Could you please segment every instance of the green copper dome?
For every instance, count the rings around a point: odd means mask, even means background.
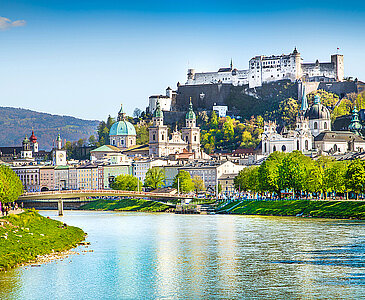
[[[159,101],[157,101],[156,106],[156,108],[153,114],[153,117],[157,118],[161,118],[163,117],[163,113],[161,109]]]
[[[358,113],[358,109],[357,111],[356,105],[353,110],[353,114],[351,122],[348,128],[348,130],[355,133],[356,134],[360,135],[360,131],[362,130],[362,126],[359,120]]]
[[[30,142],[27,136],[26,135],[23,141],[23,144],[27,144],[30,143]]]
[[[193,108],[192,103],[190,98],[189,109],[186,115],[186,119],[192,120],[190,119],[196,119],[196,116],[193,110]]]
[[[134,126],[129,122],[124,120],[114,123],[112,126],[109,133],[110,136],[119,135],[136,135],[136,132]]]

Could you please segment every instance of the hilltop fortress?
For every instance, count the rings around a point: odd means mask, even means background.
[[[327,82],[342,81],[344,78],[344,59],[343,55],[337,54],[331,55],[331,62],[320,63],[318,60],[313,63],[304,63],[299,52],[295,48],[293,52],[289,54],[266,56],[256,56],[250,59],[249,64],[249,68],[244,70],[239,70],[233,67],[232,60],[229,68],[221,68],[216,72],[210,72],[196,73],[194,69],[189,69],[188,72],[186,85],[193,85],[216,84],[220,83],[225,84],[231,84],[235,86],[247,85],[251,88],[262,86],[262,84],[286,79],[292,81],[300,80],[308,82]]]

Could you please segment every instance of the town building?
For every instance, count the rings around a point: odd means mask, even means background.
[[[215,72],[196,73],[194,69],[189,69],[188,72],[186,85],[222,84],[231,84],[235,86],[240,85],[247,85],[251,88],[260,86],[264,83],[272,82],[285,79],[291,80],[293,82],[297,80],[319,82],[325,82],[342,81],[344,78],[344,62],[343,55],[337,54],[331,55],[330,62],[320,63],[318,59],[315,63],[304,63],[300,53],[295,48],[293,52],[288,54],[265,56],[255,56],[249,60],[249,68],[244,70],[238,70],[234,68],[232,62],[229,68],[222,68]]]
[[[152,168],[155,167],[162,167],[167,165],[167,161],[166,160],[158,159],[143,159],[139,160],[135,159],[132,165],[133,169],[133,176],[137,178],[141,181],[144,182],[146,175],[147,171]]]
[[[122,105],[118,113],[117,122],[114,123],[110,129],[109,134],[110,139],[109,141],[111,145],[121,149],[127,149],[131,147],[136,145],[136,132],[134,127],[131,123],[126,120],[126,114],[124,113]]]
[[[173,101],[176,97],[176,91],[173,91],[169,86],[166,90],[166,94],[164,95],[153,95],[149,97],[149,105],[147,108],[147,112],[152,114],[156,109],[157,105],[157,102],[159,102],[161,110],[164,111],[170,111],[171,109],[172,103]]]

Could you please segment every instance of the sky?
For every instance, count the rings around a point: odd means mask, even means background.
[[[104,120],[109,115],[116,116],[122,102],[127,114],[132,115],[135,108],[146,109],[149,95],[164,94],[168,85],[175,90],[177,82],[185,83],[187,68],[193,68],[197,71],[215,71],[230,64],[231,57],[235,68],[247,70],[249,59],[257,55],[289,54],[296,46],[305,62],[330,61],[330,55],[338,51],[345,56],[345,75],[365,81],[365,1],[275,1],[195,0],[133,1],[89,0],[0,0],[0,106],[20,107],[48,113],[73,116],[88,119]]]

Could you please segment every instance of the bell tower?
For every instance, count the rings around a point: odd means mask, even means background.
[[[192,103],[190,98],[189,108],[187,113],[186,116],[186,125],[182,130],[182,137],[185,142],[188,143],[188,149],[186,149],[190,152],[200,153],[200,128],[196,126],[196,115],[193,109]]]
[[[168,127],[163,124],[163,113],[161,109],[159,101],[157,101],[156,108],[153,114],[153,119],[152,117],[153,125],[149,129],[149,155],[154,156],[160,157],[168,155]]]

